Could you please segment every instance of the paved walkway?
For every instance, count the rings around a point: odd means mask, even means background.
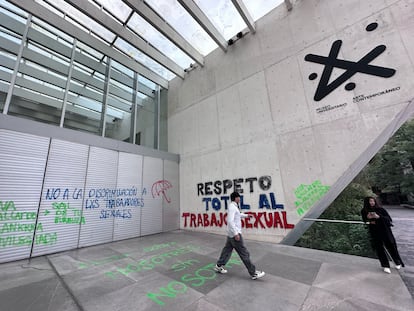
[[[144,311],[148,310],[181,311],[257,311],[323,311],[328,310],[351,311],[403,311],[414,310],[414,301],[397,271],[393,268],[391,274],[386,274],[381,270],[377,260],[296,247],[251,241],[245,241],[256,267],[266,271],[266,276],[259,280],[251,280],[236,254],[227,265],[229,272],[225,275],[216,274],[212,269],[226,238],[212,234],[175,231],[54,254],[23,261],[0,264],[0,310],[15,311]]]
[[[404,262],[406,267],[401,270],[400,274],[411,294],[414,298],[414,209],[410,208],[406,208],[399,206],[384,206],[387,210],[393,219],[394,226],[392,229],[395,237],[397,241],[399,251],[402,258]]]

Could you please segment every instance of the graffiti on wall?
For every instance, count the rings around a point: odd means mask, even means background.
[[[132,218],[132,214],[131,209],[144,206],[143,194],[146,193],[145,187],[138,196],[138,187],[132,186],[129,188],[117,188],[113,189],[109,188],[95,188],[89,189],[85,198],[84,207],[86,209],[95,209],[99,210],[99,214],[97,214],[100,219],[113,218]],[[48,188],[45,195],[45,200],[56,201],[83,200],[83,189],[57,188]],[[59,217],[55,218],[55,220],[68,223],[85,223],[85,219],[81,216],[81,210],[69,209],[69,203],[59,202],[58,206],[62,206],[67,203],[67,207],[62,210],[58,209],[60,216],[66,213],[65,218]],[[75,219],[68,220],[67,212],[70,211]],[[55,209],[56,202],[53,205]]]
[[[297,199],[295,202],[295,206],[297,207],[297,212],[299,216],[303,215],[311,206],[321,198],[325,195],[325,193],[331,188],[328,186],[324,186],[318,179],[309,185],[302,184],[296,188],[294,192]]]
[[[51,202],[53,212],[55,213],[48,217],[54,217],[54,224],[72,224],[77,225],[86,223],[85,218],[82,214],[82,210],[73,207],[73,202],[71,207],[69,201],[74,202],[80,201],[80,206],[83,199],[83,189],[77,188],[72,189],[68,188],[63,188],[58,187],[54,188],[50,188],[46,189],[44,199],[47,202]],[[45,209],[45,216],[52,212],[47,209]]]
[[[54,202],[53,201],[52,206],[55,211],[54,223],[56,224],[60,223],[69,224],[85,224],[85,218],[86,217],[82,216],[82,211],[79,209],[71,208],[67,202]],[[45,213],[46,215],[50,212],[46,209]]]
[[[222,211],[227,209],[230,202],[230,192],[237,191],[240,195],[240,209],[253,217],[242,219],[242,226],[247,229],[254,228],[264,229],[271,228],[292,229],[295,225],[289,223],[287,217],[287,213],[284,209],[284,205],[277,201],[276,196],[274,192],[266,193],[260,193],[257,203],[253,205],[251,202],[246,202],[243,193],[247,192],[252,193],[260,191],[267,191],[271,188],[272,182],[271,176],[262,176],[258,177],[238,178],[233,180],[227,179],[223,180],[211,181],[197,184],[197,194],[201,199],[202,205],[207,213],[196,213],[182,212],[183,227],[221,227],[227,225],[226,219],[227,213]],[[252,206],[260,211],[252,211]]]
[[[273,228],[290,229],[294,228],[294,224],[290,224],[287,219],[287,215],[286,211],[276,212],[246,212],[253,217],[247,218],[242,219],[242,227],[248,229],[256,228],[259,229]],[[184,227],[190,227],[194,228],[201,227],[222,227],[227,225],[227,213],[223,213],[221,212],[217,214],[215,213],[195,213],[183,212],[182,216],[184,219]]]
[[[37,216],[37,212],[27,211],[19,211],[13,201],[0,201],[0,248],[19,246],[30,246],[32,242],[36,245],[52,245],[57,243],[57,232],[47,233],[43,233],[43,225],[40,221],[36,223]]]
[[[118,218],[128,219],[132,218],[132,208],[144,207],[144,200],[142,195],[144,191],[143,189],[139,195],[137,187],[133,186],[129,188],[95,188],[89,189],[87,197],[85,201],[85,209],[100,209],[99,219]]]
[[[152,197],[154,198],[160,196],[161,194],[163,198],[166,202],[171,203],[171,200],[169,196],[168,195],[168,190],[172,188],[173,187],[171,183],[167,180],[159,180],[154,183],[151,188]]]
[[[5,201],[0,201],[0,247],[19,246],[30,246],[32,242],[36,245],[52,245],[57,243],[58,237],[57,232],[52,232],[44,233],[44,227],[42,222],[37,221],[38,215],[38,211],[19,211],[13,201],[7,200]],[[96,189],[90,189],[84,203],[84,209],[92,209],[102,207],[97,217],[101,218],[132,218],[131,208],[144,206],[144,200],[142,196],[138,197],[138,192],[136,186],[131,188],[113,189],[102,188]],[[46,189],[43,200],[51,202],[51,208],[42,211],[42,216],[49,217],[53,217],[53,221],[54,225],[76,225],[85,224],[86,220],[82,213],[82,209],[74,208],[69,201],[73,202],[80,201],[79,206],[84,198],[83,189],[54,187]],[[146,193],[145,187],[140,194]]]

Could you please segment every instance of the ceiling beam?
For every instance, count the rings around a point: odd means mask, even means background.
[[[204,56],[200,53],[188,42],[173,28],[149,6],[145,2],[141,0],[124,0],[125,3],[129,5],[132,9],[150,24],[178,47],[191,58],[202,67],[204,64]]]
[[[145,40],[122,25],[101,10],[99,10],[90,2],[83,0],[65,0],[70,4],[80,11],[106,28],[151,58],[178,76],[184,79],[184,69],[182,68],[161,52],[150,45]]]
[[[137,72],[143,76],[166,89],[168,89],[168,81],[143,65],[119,52],[112,47],[104,43],[98,39],[80,29],[68,21],[52,12],[41,5],[31,0],[8,0],[9,2],[41,19],[47,23],[59,29],[63,32],[77,39],[87,45],[92,47],[98,51],[127,67]]]
[[[255,33],[256,31],[255,27],[255,23],[249,12],[244,4],[242,0],[232,0],[232,2],[235,7],[246,24],[250,30],[251,33]]]
[[[292,0],[286,0],[284,1],[288,11],[291,11],[293,7],[291,1]]]
[[[193,0],[177,0],[184,8],[198,23],[207,33],[218,45],[222,50],[226,52],[228,46],[227,42],[224,38],[204,13],[197,5]]]

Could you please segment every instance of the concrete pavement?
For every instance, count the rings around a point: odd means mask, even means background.
[[[393,220],[394,227],[392,227],[393,232],[398,244],[398,249],[403,260],[405,264],[405,268],[401,269],[400,272],[402,278],[410,292],[413,298],[414,296],[414,209],[402,207],[403,206],[391,206],[387,205],[383,207],[389,212],[389,213]]]
[[[215,274],[212,269],[225,241],[225,237],[213,234],[176,231],[54,254],[23,261],[0,264],[0,310],[15,311],[66,311],[85,310],[89,311],[174,310],[186,311],[277,310],[285,311],[334,310],[399,310],[403,311],[414,310],[414,302],[399,274],[394,268],[389,276],[381,270],[377,260],[288,246],[252,241],[245,242],[258,269],[263,269],[267,274],[262,280],[251,280],[238,256],[234,255],[228,265],[229,272],[225,275]]]

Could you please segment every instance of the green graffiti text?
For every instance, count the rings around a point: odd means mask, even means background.
[[[322,185],[320,181],[318,180],[311,183],[313,184],[307,185],[302,184],[296,188],[294,192],[297,199],[299,200],[295,201],[295,205],[297,208],[297,212],[299,216],[303,215],[307,210],[313,206],[313,204],[323,197],[330,187]]]

